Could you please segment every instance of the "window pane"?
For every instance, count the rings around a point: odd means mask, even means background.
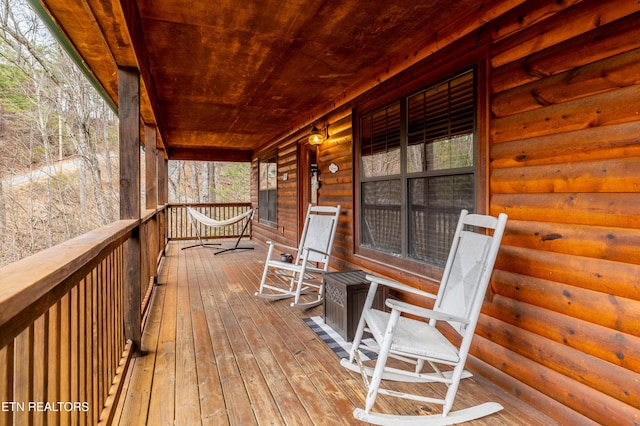
[[[258,198],[259,208],[258,210],[259,214],[259,218],[262,220],[268,220],[269,216],[268,211],[267,205],[268,206],[269,195],[267,190],[260,190],[258,194]]]
[[[474,109],[475,103],[472,71],[456,78],[427,89],[408,98],[407,103],[408,142],[407,157],[407,172],[412,173],[430,170],[439,170],[473,166],[473,141],[475,114]]]
[[[427,170],[439,170],[473,166],[473,134],[462,135],[454,136],[449,139],[438,140],[428,144],[427,153]]]
[[[362,118],[361,125],[362,129],[361,146],[362,172],[362,177],[370,177],[396,175],[400,173],[400,103],[396,102],[388,107]]]
[[[268,163],[268,170],[267,174],[268,188],[271,189],[275,189],[277,186],[277,165],[274,157],[273,161]]]
[[[391,180],[390,181],[368,182],[362,184],[362,220],[361,245],[395,254],[401,254],[401,180]]]
[[[260,162],[259,169],[259,190],[263,190],[268,188],[268,168],[266,163]]]
[[[259,163],[259,189],[258,194],[259,220],[275,226],[277,222],[277,156],[273,155],[272,157],[261,159]]]
[[[413,179],[409,181],[410,228],[409,237],[409,256],[437,265],[444,266],[460,212],[463,208],[474,212],[474,181],[473,174],[458,175]]]
[[[277,198],[277,194],[275,189],[267,191],[268,195],[268,221],[272,223],[277,223],[277,204],[276,202]]]
[[[277,223],[277,192],[274,188],[273,190],[260,190],[258,194],[259,209],[259,218],[263,220],[273,224]]]
[[[273,189],[277,187],[277,166],[276,157],[273,157],[260,161],[259,168],[259,189],[263,190],[266,189]]]

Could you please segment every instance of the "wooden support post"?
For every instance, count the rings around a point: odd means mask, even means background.
[[[168,202],[168,161],[166,158],[166,152],[162,149],[158,151],[157,160],[157,181],[158,187],[157,194],[159,206],[165,206]],[[161,216],[160,231],[160,241],[162,249],[166,248],[168,232],[167,231],[167,215],[168,211],[166,208]]]
[[[157,131],[156,126],[145,124],[144,129],[145,161],[145,206],[147,210],[153,210],[157,212],[158,205],[157,188]],[[158,270],[158,255],[160,248],[159,218],[157,214],[146,224],[147,228],[143,248],[143,261],[145,257],[149,267],[148,274],[141,277],[141,295],[143,302],[143,308],[146,304],[144,301],[151,287],[149,278],[152,278],[154,284],[157,280]]]
[[[158,205],[164,205],[168,203],[168,161],[166,158],[166,150],[160,149],[157,156],[157,165],[158,187],[157,193],[158,199]]]
[[[145,123],[145,187],[146,209],[156,209],[158,205],[157,164],[158,163],[157,156],[158,153],[156,144],[157,142],[157,131],[155,126],[147,125]]]
[[[118,87],[120,166],[120,219],[140,219],[141,211],[140,180],[140,76],[138,70],[133,68],[118,68]],[[140,294],[141,254],[140,229],[138,226],[133,232],[132,238],[125,243],[123,248],[125,297],[125,337],[133,342],[133,354],[139,354],[141,341],[141,298]]]

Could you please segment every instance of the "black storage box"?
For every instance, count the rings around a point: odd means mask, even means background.
[[[349,271],[329,272],[324,274],[325,291],[324,302],[324,321],[349,343],[353,340],[366,298],[370,284],[365,278],[366,272],[359,270]],[[384,304],[386,296],[386,287],[379,285],[373,306],[378,309],[384,310]]]

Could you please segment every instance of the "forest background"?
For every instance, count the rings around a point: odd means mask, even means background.
[[[44,25],[24,0],[0,0],[0,267],[118,219],[119,201],[118,117],[52,37]],[[169,161],[169,202],[249,202],[250,163],[229,163]],[[141,148],[141,167],[144,168],[144,152]]]

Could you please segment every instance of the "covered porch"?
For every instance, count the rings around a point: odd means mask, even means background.
[[[510,217],[468,363],[483,377],[466,382],[456,403],[472,405],[476,399],[500,401],[507,409],[477,424],[552,424],[526,407],[527,403],[563,424],[638,424],[640,420],[640,185],[640,3],[627,0],[535,1],[531,0],[402,2],[370,2],[305,0],[284,6],[278,1],[221,2],[157,0],[31,0],[106,99],[117,108],[120,126],[120,220],[3,268],[0,274],[0,400],[9,404],[31,401],[80,402],[70,413],[39,413],[16,409],[0,412],[0,424],[72,423],[107,424],[120,418],[120,424],[188,424],[220,420],[231,423],[355,423],[350,414],[364,396],[359,380],[340,369],[336,358],[300,319],[321,311],[303,312],[253,298],[265,250],[213,256],[208,249],[181,250],[172,229],[177,209],[168,198],[168,161],[177,160],[251,162],[250,206],[259,212],[250,224],[253,244],[272,241],[296,246],[306,205],[342,206],[331,267],[336,270],[362,269],[434,292],[442,269],[438,257],[428,255],[415,230],[449,208]],[[321,145],[311,145],[311,131],[322,130]],[[385,409],[403,411],[407,408],[393,400]],[[442,225],[435,235],[445,242],[447,227]],[[144,177],[141,171],[141,145],[145,146]],[[498,396],[489,381],[507,392]]]
[[[360,377],[342,368],[336,355],[304,322],[303,317],[322,316],[322,305],[310,310],[291,309],[286,301],[270,302],[254,297],[259,284],[266,252],[264,244],[251,241],[256,250],[231,252],[215,257],[214,250],[207,248],[182,249],[186,242],[170,242],[150,303],[143,331],[141,356],[133,359],[115,419],[120,425],[143,424],[228,424],[237,425],[260,424],[353,424],[352,410],[363,405],[365,394]],[[479,425],[553,425],[554,421],[479,376],[464,381],[453,409],[488,401],[500,402],[505,408],[501,412],[475,422]],[[398,398],[382,397],[378,400],[385,412],[409,413],[420,409],[418,405]],[[439,410],[441,406],[423,405],[422,411]]]

